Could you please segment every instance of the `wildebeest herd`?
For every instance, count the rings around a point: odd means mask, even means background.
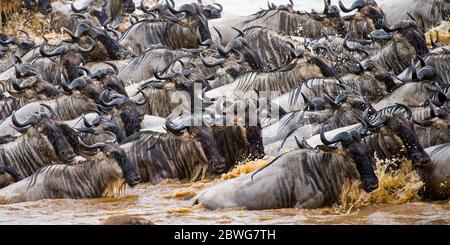
[[[158,184],[164,179],[191,180],[218,177],[240,163],[269,156],[276,157],[267,166],[255,172],[213,185],[194,197],[193,201],[211,209],[240,206],[248,209],[299,208],[318,208],[338,203],[342,186],[346,181],[360,180],[363,191],[370,192],[380,187],[375,173],[376,159],[406,158],[410,160],[426,185],[421,193],[424,199],[448,199],[450,195],[450,48],[432,33],[428,46],[425,33],[432,27],[448,24],[450,17],[450,2],[446,0],[416,0],[423,4],[411,5],[409,0],[386,0],[383,8],[373,0],[355,0],[351,5],[325,0],[322,11],[297,11],[292,0],[281,6],[268,2],[266,8],[250,16],[222,16],[223,6],[202,1],[176,5],[174,1],[166,0],[147,6],[146,0],[136,4],[131,0],[85,0],[75,1],[25,0],[22,11],[37,11],[49,18],[54,29],[63,31],[66,38],[50,40],[44,35],[39,43],[23,30],[13,34],[0,34],[0,204],[56,198],[93,198],[117,195],[125,185],[133,186],[139,183]],[[12,25],[3,12],[5,25]]]

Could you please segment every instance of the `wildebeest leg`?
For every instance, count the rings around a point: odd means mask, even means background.
[[[319,191],[318,192],[312,193],[310,193],[307,197],[303,197],[303,198],[298,200],[296,206],[295,204],[295,208],[304,209],[312,209],[320,207],[323,207],[325,203],[325,197],[323,193]]]

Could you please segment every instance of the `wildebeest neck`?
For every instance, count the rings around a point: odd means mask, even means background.
[[[391,127],[395,133],[402,141],[409,156],[413,162],[415,164],[419,165],[429,163],[430,159],[428,155],[424,150],[413,127],[408,125],[408,123],[403,116],[395,116],[389,123],[389,127]]]
[[[348,153],[349,151],[351,157],[354,161],[362,182],[363,184],[363,188],[366,192],[370,192],[378,188],[378,179],[374,171],[375,161],[369,151],[366,145],[365,145],[360,142],[353,142],[347,147]]]
[[[199,127],[194,127],[190,129],[193,134],[197,140],[201,143],[203,150],[209,162],[210,162],[212,171],[216,173],[220,173],[227,170],[227,169],[224,157],[220,153],[217,142],[214,137],[212,128],[205,126]]]
[[[429,53],[429,51],[427,47],[425,37],[422,31],[415,29],[409,28],[406,30],[402,31],[402,33],[416,50],[416,54],[421,56],[425,55]]]
[[[42,127],[43,131],[43,132],[51,143],[52,144],[55,151],[63,162],[67,162],[75,156],[74,150],[73,149],[71,145],[67,139],[64,131],[59,127],[55,125],[44,123]]]

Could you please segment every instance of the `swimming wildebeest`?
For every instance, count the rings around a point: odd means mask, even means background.
[[[366,192],[370,192],[378,188],[378,180],[373,169],[375,162],[367,147],[361,140],[360,132],[355,130],[339,134],[329,141],[321,131],[321,141],[331,147],[322,147],[322,150],[312,150],[306,149],[296,150],[283,154],[272,161],[270,165],[255,173],[243,175],[237,178],[218,184],[207,189],[194,198],[195,203],[200,203],[208,208],[214,209],[232,207],[244,207],[248,209],[268,209],[293,207],[310,209],[323,207],[338,202],[342,185],[347,181],[360,178],[362,182],[362,187]],[[363,134],[368,129],[363,126],[361,130]],[[336,143],[341,143],[336,147],[330,146]]]
[[[42,105],[47,108],[50,112],[34,113],[20,123],[16,117],[14,112],[12,115],[12,123],[23,135],[11,142],[0,146],[0,166],[10,166],[14,169],[17,169],[18,174],[24,178],[29,176],[39,169],[45,166],[62,162],[68,162],[76,156],[75,151],[73,147],[76,142],[76,133],[68,126],[58,121],[52,119],[55,113],[50,106]]]
[[[78,162],[74,165],[64,164],[51,165],[40,169],[31,176],[0,190],[0,204],[13,203],[38,200],[43,199],[53,199],[70,198],[74,199],[103,197],[112,196],[119,194],[122,187],[126,184],[132,187],[140,181],[140,177],[133,164],[127,156],[124,150],[117,145],[112,144],[98,143],[91,146],[85,145],[80,139],[80,145],[91,150],[96,149],[101,149],[101,151]]]
[[[169,116],[166,120],[165,127],[169,133],[161,133],[142,130],[134,136],[130,137],[129,142],[125,142],[122,146],[126,151],[132,162],[134,162],[139,170],[143,182],[149,182],[155,184],[167,178],[184,179],[189,179],[194,180],[202,178],[211,173],[215,174],[224,172],[230,167],[221,154],[212,128],[202,122],[199,127],[191,124],[195,118],[200,119],[202,118],[188,116],[177,123],[173,122],[173,116]]]

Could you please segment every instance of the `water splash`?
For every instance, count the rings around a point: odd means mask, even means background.
[[[404,159],[393,159],[388,161],[377,160],[377,167],[376,174],[379,179],[379,188],[371,193],[366,193],[362,190],[360,181],[346,182],[342,188],[340,203],[333,206],[334,212],[340,214],[346,214],[372,204],[393,204],[397,205],[420,200],[419,192],[425,184],[421,180],[419,175],[413,168],[411,161]],[[398,163],[400,163],[398,169],[392,171],[392,166]]]

